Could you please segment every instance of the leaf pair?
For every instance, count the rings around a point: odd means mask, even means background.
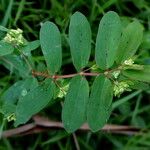
[[[65,129],[69,132],[73,132],[78,129],[81,125],[87,121],[92,131],[97,131],[103,127],[107,121],[110,115],[111,111],[111,105],[113,96],[112,91],[112,85],[110,81],[110,80],[103,76],[98,76],[95,80],[92,86],[91,94],[89,99],[89,86],[87,81],[84,77],[80,76],[77,76],[72,78],[70,85],[69,90],[66,96],[62,112],[62,119]]]
[[[96,43],[96,47],[95,56],[96,62],[99,67],[100,68],[104,70],[108,69],[108,68],[112,67],[115,61],[119,64],[123,63],[125,60],[131,58],[136,52],[138,48],[142,41],[143,35],[143,28],[141,24],[136,20],[128,24],[126,28],[122,31],[122,27],[120,19],[117,13],[110,11],[104,15],[100,22],[97,36]],[[122,36],[121,34],[122,32]]]
[[[73,15],[72,15],[70,24],[69,29],[69,41],[73,63],[78,72],[79,71],[84,67],[87,65],[89,57],[90,57],[91,45],[91,31],[90,26],[85,16],[80,13],[77,12]],[[46,21],[42,26],[40,32],[40,40],[41,46],[47,65],[50,74],[54,74],[59,71],[62,61],[61,41],[61,36],[59,31],[56,25],[51,22]]]

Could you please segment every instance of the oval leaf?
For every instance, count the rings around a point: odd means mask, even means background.
[[[43,54],[47,64],[48,70],[50,74],[55,74],[60,69],[62,61],[62,57],[61,40],[61,36],[59,31],[56,25],[51,22],[47,21],[48,22],[45,22],[42,26],[40,30],[40,42]]]
[[[14,49],[14,48],[11,44],[4,42],[0,41],[0,56],[2,56],[7,55],[13,53]]]
[[[103,127],[107,121],[110,115],[111,111],[111,107],[113,96],[112,90],[113,91],[111,82],[110,81],[110,80],[103,76],[98,76],[95,80],[92,86],[91,93],[87,109],[87,120],[90,127],[94,132],[97,131]]]
[[[130,70],[132,69],[123,71],[123,75],[129,78],[129,79],[133,79],[134,80],[146,82],[150,83],[150,65],[145,65],[143,68],[145,69],[141,70]]]
[[[128,25],[124,30],[121,37],[120,43],[118,48],[116,57],[116,61],[118,64],[133,56],[136,52],[138,48],[142,41],[143,35],[143,28],[141,24],[137,21],[135,21],[129,24]]]
[[[26,94],[26,95],[20,98],[16,108],[16,117],[15,126],[18,126],[20,124],[26,123],[31,117],[43,109],[51,100],[53,96],[55,86],[54,85],[53,81],[49,79],[47,79],[44,84],[40,85]]]
[[[89,88],[88,83],[84,77],[80,76],[75,76],[77,77],[72,78],[70,85],[69,90],[66,96],[62,112],[62,119],[65,129],[69,132],[73,132],[79,128],[86,120],[86,109],[88,98],[89,92]]]
[[[97,36],[96,41],[96,47],[95,56],[96,62],[99,67],[104,70],[109,68],[113,65],[116,55],[116,54],[118,47],[121,34],[121,22],[119,17],[116,12],[111,11],[107,13],[106,13],[103,17],[100,22]]]
[[[91,46],[91,31],[90,26],[85,16],[82,14],[78,12],[75,12],[71,17],[71,19],[69,29],[69,40],[71,52],[73,63],[78,72],[79,71],[88,64],[89,56],[90,58]]]

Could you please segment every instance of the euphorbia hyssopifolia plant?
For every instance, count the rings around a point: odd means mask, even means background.
[[[130,91],[135,88],[137,84],[141,84],[146,87],[150,82],[150,65],[143,65],[134,63],[136,60],[135,54],[142,41],[143,31],[143,26],[136,20],[126,25],[122,25],[120,18],[117,13],[110,11],[103,16],[100,22],[97,35],[95,47],[95,62],[97,62],[90,67],[88,63],[91,51],[91,28],[85,16],[79,12],[74,13],[71,17],[69,28],[69,33],[68,38],[73,64],[77,72],[76,74],[59,75],[62,62],[62,58],[61,35],[57,27],[54,23],[47,21],[42,24],[40,31],[40,40],[29,42],[25,40],[20,29],[14,30],[10,30],[0,26],[0,30],[6,34],[0,42],[0,63],[10,70],[11,74],[18,75],[20,80],[2,93],[0,98],[1,100],[1,107],[0,112],[4,115],[4,120],[13,121],[15,126],[26,123],[30,118],[48,105],[53,104],[57,98],[61,98],[65,97],[64,103],[62,105],[62,120],[65,129],[69,132],[73,132],[79,128],[83,123],[87,122],[91,130],[95,132],[101,129],[105,125],[111,114],[112,108],[113,95],[118,97],[125,91]],[[42,73],[37,66],[38,61],[32,55],[31,51],[38,48],[40,45],[47,67],[47,73]],[[90,76],[94,78],[94,81],[90,89],[86,76]],[[72,78],[70,82],[66,82],[67,78]],[[45,64],[40,64],[41,66]]]

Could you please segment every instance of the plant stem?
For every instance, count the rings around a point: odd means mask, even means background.
[[[39,72],[33,71],[32,70],[32,75],[35,76],[41,76],[47,78],[59,79],[60,78],[70,78],[78,75],[87,76],[97,76],[101,74],[104,74],[102,73],[89,73],[91,72],[87,73],[82,72],[78,73],[65,75],[49,75],[46,73]]]

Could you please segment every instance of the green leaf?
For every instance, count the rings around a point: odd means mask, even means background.
[[[22,57],[23,56],[11,55],[6,55],[8,56],[3,56],[3,60],[2,58],[3,61],[4,59],[3,64],[6,68],[10,70],[10,72],[14,72],[18,75],[24,78],[25,78],[29,77],[30,71],[26,63]]]
[[[59,31],[56,25],[51,22],[47,21],[48,22],[45,22],[42,26],[40,30],[40,42],[42,50],[43,53],[47,64],[48,70],[50,74],[55,74],[60,69],[62,61],[62,57],[61,40],[61,36]]]
[[[0,56],[8,55],[9,54],[13,53],[14,49],[14,48],[11,44],[1,41],[0,42]]]
[[[117,108],[130,100],[132,100],[132,98],[136,96],[141,94],[141,92],[143,91],[139,90],[137,91],[136,91],[128,95],[126,95],[122,98],[117,100],[112,104],[112,108],[113,110]]]
[[[150,89],[150,85],[147,83],[142,82],[140,81],[134,80],[136,81],[132,80],[133,85],[130,87],[133,89],[143,90],[147,90]]]
[[[95,55],[96,63],[100,68],[104,70],[109,68],[113,65],[116,55],[116,54],[119,44],[121,33],[121,22],[119,17],[116,12],[111,11],[107,13],[103,16],[103,17],[100,22],[97,36],[96,40],[96,44]]]
[[[69,132],[73,132],[79,128],[86,120],[86,110],[88,98],[89,92],[89,88],[88,83],[84,77],[80,76],[75,76],[77,77],[73,77],[70,84],[69,90],[66,96],[62,112],[62,119],[64,126],[68,133]]]
[[[20,87],[23,85],[24,81],[19,81],[17,82],[11,86],[2,94],[1,99],[2,103],[6,102],[15,104],[17,101],[20,95],[20,93],[22,89]]]
[[[16,117],[15,126],[17,126],[21,124],[25,123],[34,115],[43,109],[51,100],[53,96],[55,86],[54,85],[53,81],[51,79],[47,79],[42,85],[40,85],[27,93],[26,95],[20,98],[16,108]]]
[[[129,78],[130,79],[141,81],[150,83],[150,65],[145,65],[143,68],[143,70],[131,70],[133,69],[123,71],[123,75]]]
[[[38,83],[36,79],[32,77],[28,78],[26,80],[22,80],[17,82],[7,89],[3,94],[1,98],[4,103],[9,103],[13,104],[17,103],[18,99],[22,96],[23,93],[24,95],[25,91],[28,92],[29,90],[33,90],[36,86],[37,88]]]
[[[40,45],[40,41],[38,40],[34,40],[36,41],[28,42],[26,46],[22,48],[23,53],[27,56],[31,54],[29,53],[33,50],[37,49]]]
[[[64,131],[60,132],[62,131],[59,132],[51,138],[46,141],[42,143],[42,146],[44,146],[48,144],[55,143],[63,139],[64,138],[68,137],[69,136],[71,135],[69,134],[65,131],[64,133]]]
[[[1,97],[2,106],[1,110],[4,115],[5,119],[6,118],[13,113],[17,112],[16,111],[16,105],[19,99],[20,98],[26,94],[31,90],[33,90],[36,86],[37,88],[38,83],[36,79],[32,77],[31,77],[24,80],[18,81],[5,91]]]
[[[142,49],[150,49],[150,31],[148,31],[146,30],[143,35],[143,41],[141,45]]]
[[[131,58],[136,52],[142,41],[143,35],[143,28],[141,24],[136,20],[129,24],[128,25],[123,31],[120,42],[117,52],[116,59],[116,61],[118,64],[121,63],[127,59]]]
[[[70,47],[73,63],[78,72],[79,71],[88,64],[89,56],[90,58],[91,46],[91,31],[90,26],[85,16],[79,12],[75,12],[71,17],[71,19],[69,29],[69,41]]]
[[[104,76],[97,76],[92,86],[91,93],[87,109],[87,120],[90,127],[93,132],[97,131],[103,127],[109,118],[109,117],[111,113],[111,108],[113,96],[113,90],[112,85],[109,79],[108,79]]]
[[[7,32],[10,30],[0,25],[0,31]]]
[[[16,110],[16,105],[11,103],[5,103],[2,107],[1,112],[2,110],[2,113],[6,119],[9,115],[10,115],[14,113]]]

